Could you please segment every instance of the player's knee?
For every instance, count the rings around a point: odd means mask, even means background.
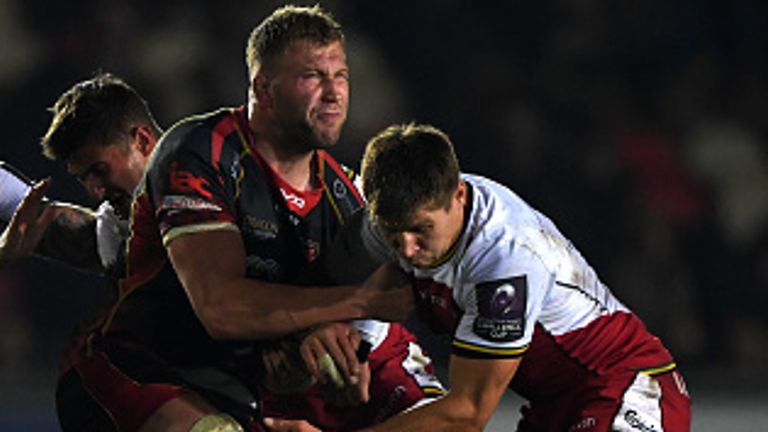
[[[199,419],[188,432],[244,432],[242,426],[230,416],[222,413],[214,414],[207,415]]]

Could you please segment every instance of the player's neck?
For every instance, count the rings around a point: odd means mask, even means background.
[[[457,252],[468,226],[473,206],[473,191],[469,183],[466,183],[466,199],[461,209],[461,216],[460,214],[461,224],[456,226],[458,227],[452,238],[452,242],[450,247],[446,253],[438,262],[443,263],[452,257]]]
[[[298,191],[305,191],[313,188],[314,184],[313,179],[313,163],[314,151],[299,153],[291,153],[282,151],[274,146],[270,145],[255,145],[256,149],[271,168],[285,182]]]
[[[279,142],[280,138],[259,132],[271,129],[263,127],[252,118],[250,124],[251,130],[251,141],[254,148],[275,173],[280,176],[282,180],[298,191],[307,191],[316,186],[314,180],[314,166],[313,162],[315,151],[302,149],[295,146],[284,145]]]

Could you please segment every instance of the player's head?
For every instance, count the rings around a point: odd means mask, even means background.
[[[51,159],[66,161],[69,172],[78,178],[92,197],[99,200],[108,199],[119,213],[127,211],[133,191],[138,184],[146,166],[148,158],[160,134],[160,130],[153,118],[146,102],[134,89],[121,79],[111,74],[101,73],[93,78],[77,83],[59,97],[51,109],[53,116],[50,126],[42,140],[43,153]]]
[[[337,142],[347,116],[349,89],[348,79],[349,75],[341,26],[326,12],[319,7],[302,7],[287,5],[276,10],[253,30],[247,43],[246,58],[249,76],[249,109],[252,117],[259,116],[269,127],[269,137],[301,151],[330,146]]]
[[[391,126],[370,140],[364,154],[361,169],[363,188],[368,204],[368,210],[374,222],[383,230],[393,247],[411,264],[421,267],[433,266],[442,260],[449,252],[462,231],[467,192],[466,185],[459,179],[459,165],[452,145],[446,134],[429,125],[408,124]]]

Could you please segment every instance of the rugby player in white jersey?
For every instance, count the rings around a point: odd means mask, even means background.
[[[428,125],[391,126],[371,140],[367,147],[361,170],[369,210],[340,238],[338,250],[327,255],[338,261],[326,265],[334,280],[343,279],[350,268],[372,270],[376,260],[389,259],[397,264],[413,279],[417,313],[432,329],[452,335],[449,379],[451,392],[442,399],[364,430],[369,431],[482,431],[507,387],[527,399],[517,431],[688,431],[690,427],[690,399],[672,356],[658,338],[649,333],[639,318],[613,296],[582,256],[548,219],[507,188],[484,177],[461,174],[451,142],[444,133]],[[316,431],[306,422],[269,419],[270,428],[283,431]],[[341,259],[344,250],[356,266]],[[361,256],[372,262],[364,265]]]

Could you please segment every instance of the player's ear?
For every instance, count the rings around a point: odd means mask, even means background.
[[[149,156],[153,149],[157,139],[153,131],[148,126],[137,126],[133,128],[133,144],[138,151],[144,156]]]
[[[269,91],[269,86],[270,80],[263,71],[259,71],[251,81],[252,91],[258,105],[267,108],[272,106],[272,98]]]
[[[462,206],[466,204],[467,200],[467,188],[466,184],[463,180],[459,180],[457,187],[454,193],[454,199]]]

